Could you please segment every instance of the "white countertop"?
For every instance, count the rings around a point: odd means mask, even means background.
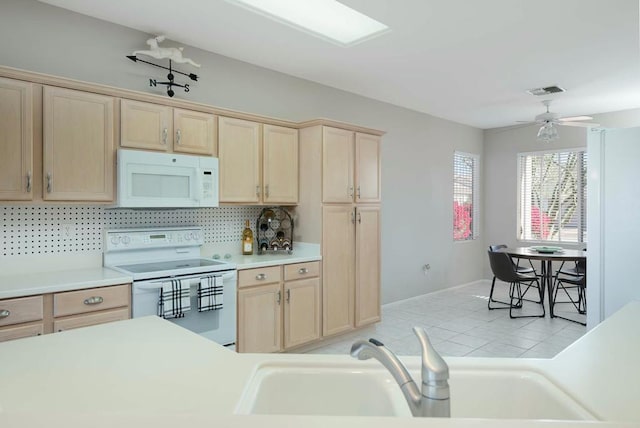
[[[132,277],[122,273],[106,268],[100,267],[84,269],[33,273],[14,275],[0,276],[0,299],[32,295],[90,288],[128,283],[132,283]]]
[[[318,244],[295,242],[292,255],[285,252],[268,252],[264,254],[242,255],[239,251],[239,245],[231,244],[233,245],[209,245],[205,244],[201,249],[201,256],[211,258],[216,256],[223,260],[232,262],[236,264],[239,270],[287,264],[317,261],[321,260],[320,245]]]
[[[420,426],[441,427],[589,427],[638,426],[640,422],[640,368],[637,361],[640,344],[636,331],[640,321],[640,302],[633,302],[551,360],[513,359],[446,358],[451,367],[498,365],[505,368],[526,368],[541,373],[597,416],[609,422],[545,421],[515,421],[503,420],[301,416],[259,416],[235,415],[234,410],[248,381],[260,363],[355,363],[349,356],[278,354],[237,354],[158,317],[141,318],[4,343],[0,343],[0,427],[49,426],[81,427],[132,426],[183,426],[186,420],[191,425],[275,428],[284,426],[331,427],[336,428]],[[419,366],[419,357],[403,358],[411,370]],[[370,361],[356,363],[377,364]]]
[[[34,295],[129,283],[133,280],[131,276],[101,266],[99,267],[85,267],[81,269],[71,269],[51,271],[39,271],[31,273],[20,274],[13,271],[8,275],[0,275],[0,299]],[[204,245],[200,250],[203,257],[211,258],[216,254],[221,260],[230,261],[237,264],[238,269],[244,269],[321,260],[320,244],[294,243],[294,254],[280,253],[270,253],[259,255],[244,256],[232,250],[237,250],[237,245]],[[27,267],[23,267],[23,271],[29,270]]]

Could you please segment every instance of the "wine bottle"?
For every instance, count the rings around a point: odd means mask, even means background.
[[[253,255],[253,248],[254,244],[253,233],[251,229],[249,224],[249,220],[246,220],[245,224],[245,228],[242,234],[242,255]]]

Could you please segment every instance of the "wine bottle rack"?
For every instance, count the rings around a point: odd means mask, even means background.
[[[293,250],[293,235],[294,225],[292,217],[285,209],[278,207],[268,207],[261,210],[256,223],[257,239],[257,244],[258,254],[263,254],[271,252],[286,252],[291,254]]]

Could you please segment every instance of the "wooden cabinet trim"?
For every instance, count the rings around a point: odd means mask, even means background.
[[[130,296],[130,284],[119,285],[65,292],[61,293],[55,293],[53,297],[54,304],[53,317],[59,317],[77,314],[93,312],[125,306],[129,306]]]
[[[0,312],[7,311],[8,315],[0,318],[0,327],[34,321],[38,321],[43,319],[43,296],[31,296],[12,299],[0,300]]]
[[[280,265],[274,266],[262,268],[255,268],[238,271],[238,288],[242,288],[254,286],[258,286],[267,284],[278,283],[282,281],[282,272],[281,267]]]
[[[284,280],[289,281],[302,279],[315,277],[319,276],[320,272],[320,261],[315,261],[313,262],[309,262],[290,264],[284,265]]]
[[[129,319],[131,316],[129,307],[114,309],[77,315],[59,318],[54,319],[53,326],[53,331],[58,332],[78,328]]]

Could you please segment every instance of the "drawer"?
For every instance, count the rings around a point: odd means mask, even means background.
[[[0,342],[22,338],[35,336],[42,335],[44,331],[43,324],[41,323],[22,326],[14,326],[10,327],[0,328]]]
[[[129,319],[130,317],[130,312],[128,307],[119,309],[74,316],[62,319],[58,319],[54,320],[54,332],[58,332],[78,328]]]
[[[27,297],[4,300],[0,301],[0,326],[4,326],[33,321],[43,320],[43,296],[33,296],[31,297]]]
[[[282,279],[281,270],[281,266],[272,266],[274,267],[258,268],[238,271],[238,288],[253,286],[264,284],[280,282]]]
[[[57,317],[97,311],[125,306],[129,306],[130,296],[130,288],[128,284],[113,286],[89,289],[62,293],[56,293],[54,296],[54,305],[53,316]]]
[[[284,280],[287,281],[315,277],[319,276],[319,270],[320,262],[308,262],[306,263],[301,263],[285,265],[284,268]]]

